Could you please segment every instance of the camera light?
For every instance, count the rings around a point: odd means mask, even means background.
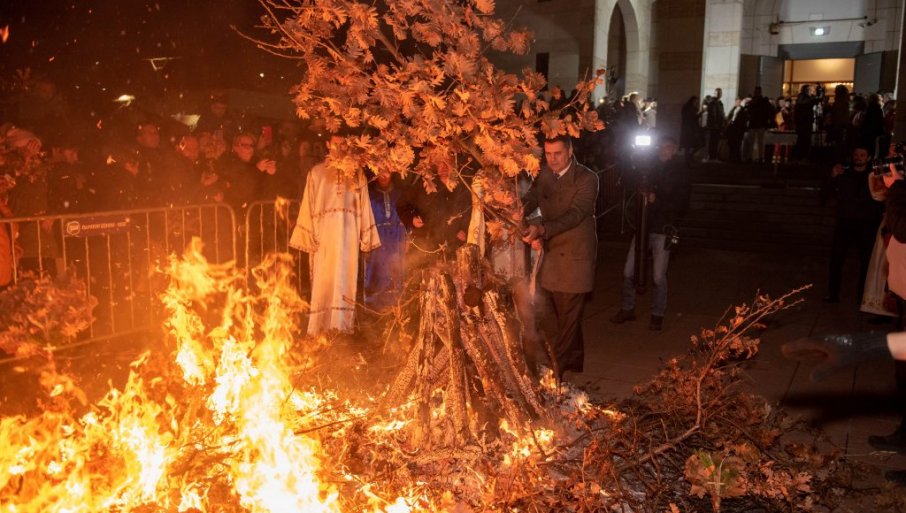
[[[650,135],[636,135],[634,145],[637,147],[647,147],[652,145],[652,139]]]

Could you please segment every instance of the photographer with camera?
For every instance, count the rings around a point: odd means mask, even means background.
[[[667,271],[671,249],[678,240],[676,227],[678,219],[688,204],[690,191],[689,180],[686,169],[675,157],[678,147],[677,143],[672,137],[663,137],[657,149],[657,155],[649,169],[643,163],[634,175],[623,177],[626,187],[636,187],[644,200],[642,216],[646,217],[647,231],[647,240],[653,256],[652,270],[654,286],[650,317],[649,330],[661,331],[667,303]],[[636,274],[636,237],[644,237],[645,233],[636,233],[630,245],[623,273],[623,285],[621,309],[609,320],[617,325],[635,319],[635,307],[637,287]],[[642,285],[647,276],[638,276]],[[640,258],[648,258],[645,253]]]
[[[838,303],[845,260],[849,248],[855,244],[858,251],[859,267],[858,291],[863,291],[868,268],[877,230],[880,223],[883,206],[872,198],[868,181],[868,175],[872,168],[869,151],[863,147],[858,147],[853,150],[851,163],[844,165],[837,164],[833,169],[829,187],[836,197],[836,217],[830,259],[828,283],[828,291],[825,301],[831,303]]]
[[[906,453],[906,332],[899,331],[890,333],[876,332],[828,335],[804,338],[783,345],[782,349],[785,356],[799,360],[817,358],[819,365],[811,372],[811,380],[818,381],[839,370],[885,360],[894,360],[896,365],[897,405],[903,415],[899,426],[891,435],[873,435],[868,437],[869,444],[877,450]],[[869,167],[875,175],[880,175],[886,187],[886,221],[892,235],[886,253],[890,265],[887,280],[890,290],[898,296],[900,319],[898,330],[904,330],[903,315],[903,299],[906,295],[906,183],[903,179],[904,169],[902,155],[898,154],[901,148],[896,148],[888,158],[871,163]],[[906,487],[906,470],[887,471],[884,476],[890,481]]]

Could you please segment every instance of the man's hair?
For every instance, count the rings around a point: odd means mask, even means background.
[[[253,145],[257,143],[257,138],[254,134],[246,132],[237,134],[233,138],[232,145],[234,146],[238,145],[240,140],[243,138],[249,138],[252,142]]]
[[[569,135],[565,134],[561,134],[556,136],[552,138],[546,138],[544,142],[546,144],[550,143],[563,142],[568,149],[572,149],[572,139]]]

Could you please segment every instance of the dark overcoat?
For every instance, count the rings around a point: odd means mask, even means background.
[[[584,293],[593,290],[597,242],[594,213],[598,191],[598,179],[595,173],[573,159],[566,173],[560,178],[548,169],[542,169],[525,197],[524,211],[527,216],[540,207],[545,251],[540,270],[540,287],[553,292]]]

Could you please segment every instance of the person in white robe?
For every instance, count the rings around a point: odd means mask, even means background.
[[[311,294],[308,335],[318,335],[333,330],[343,333],[353,333],[359,256],[359,252],[370,252],[381,245],[368,195],[367,182],[360,170],[353,179],[343,177],[338,171],[321,162],[312,168],[306,181],[299,213],[289,246],[310,254]]]

